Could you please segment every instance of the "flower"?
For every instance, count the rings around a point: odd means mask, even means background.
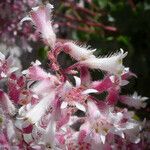
[[[39,147],[41,150],[41,148],[44,149],[52,149],[52,150],[56,148],[56,141],[55,137],[56,129],[56,122],[51,118],[53,117],[51,117],[46,128],[45,129],[36,124],[34,127],[34,128],[31,134],[26,135],[27,141],[29,137],[29,139],[28,143],[30,144],[31,148],[34,148]]]
[[[17,67],[13,67],[14,63],[13,65],[13,60],[11,56],[6,59],[4,55],[0,52],[0,79],[2,79],[10,75],[11,73],[16,71],[17,70],[19,69]]]
[[[96,142],[96,144],[106,144],[107,140],[107,135],[111,134],[115,135],[119,135],[120,137],[124,139],[125,137],[125,136],[131,141],[135,140],[135,142],[139,143],[139,137],[133,136],[131,135],[136,135],[135,132],[137,133],[141,130],[140,125],[140,124],[132,119],[131,116],[128,116],[128,119],[123,112],[114,112],[112,108],[108,106],[103,110],[102,111],[98,108],[94,102],[90,101],[88,101],[88,114],[89,116],[83,125],[82,124],[80,128],[81,132],[83,130],[86,132],[87,136],[88,139],[92,139],[93,146]],[[126,117],[126,121],[122,121],[125,119]],[[132,138],[129,137],[132,136]],[[138,137],[138,141],[137,139]],[[130,135],[127,135],[128,134]]]
[[[127,55],[127,51],[125,54],[121,48],[121,51],[120,52],[113,55],[109,57],[99,58],[94,57],[90,58],[87,59],[80,62],[81,67],[82,65],[88,67],[92,69],[101,69],[103,71],[109,72],[109,73],[117,75],[121,75],[122,71],[124,70],[124,66],[122,64],[122,59]]]
[[[68,107],[66,106],[74,106],[80,110],[84,112],[86,111],[86,109],[84,105],[85,105],[85,101],[87,100],[88,96],[88,94],[93,93],[97,93],[98,91],[94,89],[86,89],[83,85],[82,87],[81,82],[80,78],[79,78],[75,76],[74,78],[75,78],[76,83],[76,87],[73,87],[67,80],[63,87],[61,94],[59,96],[61,97],[62,101],[61,108],[63,109]]]
[[[0,105],[3,109],[3,110],[5,113],[10,115],[13,116],[15,115],[17,111],[16,108],[13,103],[9,98],[7,94],[0,90]]]
[[[44,42],[49,46],[52,48],[54,47],[56,39],[56,36],[53,30],[51,22],[52,22],[51,19],[51,14],[53,6],[51,4],[47,3],[46,6],[42,5],[37,7],[32,8],[32,11],[31,11],[29,16],[26,17],[21,20],[21,23],[28,20],[33,22],[33,23],[36,27],[36,31],[40,33],[41,33],[41,37],[42,37]]]
[[[137,109],[144,108],[146,107],[146,103],[144,102],[149,98],[147,97],[138,96],[137,92],[134,92],[132,96],[121,95],[120,97],[120,101],[125,104],[131,107],[133,107]]]
[[[38,81],[39,80],[43,80],[48,78],[49,76],[50,78],[50,74],[47,73],[40,67],[41,63],[40,61],[36,60],[34,64],[34,62],[30,63],[32,64],[32,66],[28,68],[29,69],[23,71],[22,73],[27,75],[25,76],[28,76],[30,79]]]
[[[95,58],[95,55],[94,57],[93,53],[95,50],[96,49],[91,50],[91,49],[88,48],[90,47],[82,46],[84,47],[80,46],[79,46],[72,42],[67,42],[63,45],[64,51],[65,51],[73,58],[78,61],[82,61],[90,58]]]

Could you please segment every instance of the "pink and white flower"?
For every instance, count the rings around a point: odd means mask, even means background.
[[[126,135],[127,137],[128,135],[128,139],[133,141],[135,139],[136,142],[139,141],[139,137],[137,141],[137,137],[135,136],[131,138],[129,138],[129,135],[136,135],[133,133],[139,133],[140,129],[141,131],[140,125],[139,123],[135,121],[130,118],[126,118],[128,120],[124,121],[125,117],[123,113],[121,112],[115,112],[108,106],[106,110],[100,111],[94,102],[89,101],[88,104],[88,112],[89,116],[86,121],[81,127],[80,130],[82,130],[86,131],[87,135],[87,138],[91,138],[93,142],[93,144],[105,144],[107,137],[108,134],[112,134],[117,135],[124,139]]]
[[[80,78],[79,78],[75,76],[75,78],[74,76],[76,83],[75,81],[76,85],[74,88],[67,80],[66,82],[63,87],[63,88],[61,92],[62,92],[59,96],[61,97],[62,101],[61,108],[63,109],[68,107],[69,106],[74,106],[78,109],[84,112],[86,111],[86,106],[85,101],[87,100],[88,96],[88,94],[93,93],[97,93],[98,91],[94,89],[88,89],[85,87],[81,85],[81,81]]]
[[[80,65],[86,66],[92,69],[99,69],[103,71],[105,71],[109,73],[117,75],[121,75],[122,71],[123,73],[124,67],[122,64],[122,60],[125,56],[126,58],[127,52],[124,53],[122,49],[121,50],[120,52],[108,57],[98,58],[94,57],[90,58],[89,56],[89,58],[85,60],[80,62]]]
[[[17,67],[13,67],[14,63],[13,65],[13,58],[11,56],[6,59],[4,55],[0,52],[0,79],[2,79],[9,76],[11,73],[19,69]]]
[[[32,8],[32,12],[31,10],[30,15],[21,20],[21,23],[27,20],[32,21],[33,23],[36,27],[36,31],[39,33],[41,33],[41,37],[42,37],[44,42],[49,46],[52,48],[54,47],[56,39],[56,36],[53,30],[52,25],[51,14],[53,7],[51,4],[47,3],[46,6],[42,5],[37,7]]]
[[[70,42],[66,42],[63,46],[64,47],[64,51],[67,53],[73,58],[78,61],[83,61],[90,58],[95,58],[94,54],[93,56],[94,51],[96,51],[95,49],[91,50],[89,47],[83,46],[79,46],[74,43]]]
[[[133,95],[129,96],[124,95],[120,96],[120,101],[125,104],[131,107],[133,107],[137,109],[144,108],[146,107],[146,102],[145,101],[149,98],[147,97],[138,96],[137,92],[134,92]]]

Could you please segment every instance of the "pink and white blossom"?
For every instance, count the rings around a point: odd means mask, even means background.
[[[59,96],[62,98],[62,102],[61,107],[63,109],[68,107],[66,106],[74,106],[78,109],[84,112],[86,111],[85,104],[86,106],[85,101],[87,100],[88,96],[88,94],[93,93],[97,93],[98,91],[94,89],[86,89],[86,87],[85,87],[81,85],[80,86],[81,82],[80,78],[79,78],[75,76],[74,78],[75,78],[76,87],[73,87],[68,81],[64,84],[62,92],[63,93]]]
[[[13,66],[14,65],[13,62],[13,58],[11,56],[6,59],[4,55],[0,52],[0,79],[2,79],[8,76],[13,72],[17,70],[18,70],[18,68]]]
[[[43,5],[32,8],[32,11],[31,11],[29,16],[25,17],[21,22],[23,22],[28,20],[33,22],[33,23],[36,27],[36,31],[42,34],[41,35],[41,36],[46,44],[52,48],[54,47],[56,39],[56,36],[53,30],[52,25],[51,15],[53,7],[51,4],[47,3],[46,6]]]
[[[145,101],[149,98],[147,97],[138,96],[137,92],[134,92],[133,95],[129,96],[125,96],[127,95],[123,96],[124,95],[121,96],[120,97],[120,101],[125,104],[131,107],[133,107],[137,109],[144,108],[146,107],[146,102]]]
[[[112,74],[119,75],[123,72],[124,68],[124,66],[122,64],[122,60],[125,56],[126,58],[127,52],[124,53],[122,49],[121,50],[121,51],[111,56],[107,57],[98,58],[94,57],[90,58],[90,57],[87,59],[80,62],[80,65],[86,66],[92,69],[100,69],[100,70],[108,72]]]
[[[89,47],[83,46],[79,46],[74,43],[70,42],[66,42],[63,47],[64,47],[64,51],[67,53],[73,58],[78,61],[82,61],[90,58],[95,58],[95,56],[93,54],[95,50],[96,49],[91,50]]]

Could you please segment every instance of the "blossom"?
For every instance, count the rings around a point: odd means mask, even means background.
[[[135,132],[137,132],[137,134],[140,130],[140,125],[136,122],[135,122],[129,117],[125,123],[123,120],[125,116],[122,112],[116,112],[118,113],[113,112],[112,108],[111,108],[108,106],[105,110],[101,111],[98,108],[94,102],[89,101],[88,104],[88,108],[89,118],[87,118],[88,120],[81,126],[80,130],[82,130],[86,131],[88,137],[92,139],[93,143],[100,144],[105,144],[107,139],[107,135],[111,133],[111,134],[118,135],[122,138],[125,138],[125,135],[128,134],[131,136],[132,134],[135,135],[134,133]],[[134,137],[132,136],[131,140],[137,139],[137,137],[135,136]]]
[[[38,149],[38,146],[41,150],[41,148],[45,149],[43,148],[48,149],[54,149],[56,148],[56,144],[55,141],[56,143],[55,134],[56,126],[56,122],[51,118],[49,121],[49,122],[46,128],[45,129],[37,125],[35,125],[31,134],[26,134],[25,136],[26,140],[29,140],[27,141],[30,145],[30,147],[35,148],[37,147]]]
[[[133,107],[137,109],[144,108],[146,107],[146,103],[144,102],[149,98],[147,97],[138,96],[137,92],[134,92],[132,96],[126,96],[124,95],[120,96],[120,101],[125,104],[131,107]]]
[[[13,67],[14,63],[13,65],[13,60],[11,56],[6,59],[4,55],[0,52],[0,79],[4,78],[8,76],[13,72],[19,69],[17,67]]]
[[[121,51],[120,52],[113,55],[109,57],[98,58],[94,57],[93,58],[89,58],[80,62],[80,65],[86,66],[92,69],[101,69],[103,71],[109,72],[109,73],[117,75],[120,75],[124,69],[124,66],[122,64],[122,59],[127,55],[127,51],[125,54],[121,48]]]
[[[56,36],[53,30],[51,22],[52,22],[51,19],[51,14],[53,6],[51,4],[47,3],[46,6],[42,5],[37,7],[32,8],[32,12],[31,10],[30,15],[22,19],[21,22],[23,22],[27,20],[29,20],[33,22],[33,23],[36,27],[37,32],[41,33],[41,36],[46,44],[52,48],[54,47],[56,39]]]
[[[74,43],[70,42],[66,42],[63,47],[64,47],[64,51],[65,51],[69,54],[70,54],[71,57],[78,61],[82,61],[90,58],[95,58],[95,55],[94,57],[93,53],[95,50],[96,49],[91,50],[90,48],[89,50],[89,47],[82,46],[84,47],[80,46],[79,46]]]
[[[41,63],[41,62],[37,60],[34,62],[32,62],[32,66],[28,68],[28,69],[23,71],[22,73],[27,75],[25,76],[28,76],[30,79],[38,81],[36,80],[43,80],[49,77],[51,75],[47,73],[40,67]]]
[[[9,98],[7,94],[0,90],[0,97],[1,101],[0,99],[0,105],[3,109],[4,112],[12,116],[14,116],[15,115],[17,111],[13,103]]]
[[[85,104],[86,99],[88,98],[88,94],[93,93],[97,93],[98,91],[94,89],[87,89],[81,86],[81,82],[80,78],[79,78],[75,76],[74,78],[75,78],[76,83],[76,87],[73,87],[68,81],[64,84],[62,94],[60,94],[61,99],[63,100],[61,106],[62,109],[66,108],[68,106],[74,106],[80,110],[84,112],[86,111]]]

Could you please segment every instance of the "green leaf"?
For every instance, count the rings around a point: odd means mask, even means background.
[[[117,41],[127,46],[128,46],[130,42],[129,43],[129,38],[126,36],[120,35],[117,39]]]
[[[42,47],[40,48],[39,48],[38,52],[38,56],[39,60],[43,61],[44,60],[45,60],[47,56],[48,48],[46,47]]]

